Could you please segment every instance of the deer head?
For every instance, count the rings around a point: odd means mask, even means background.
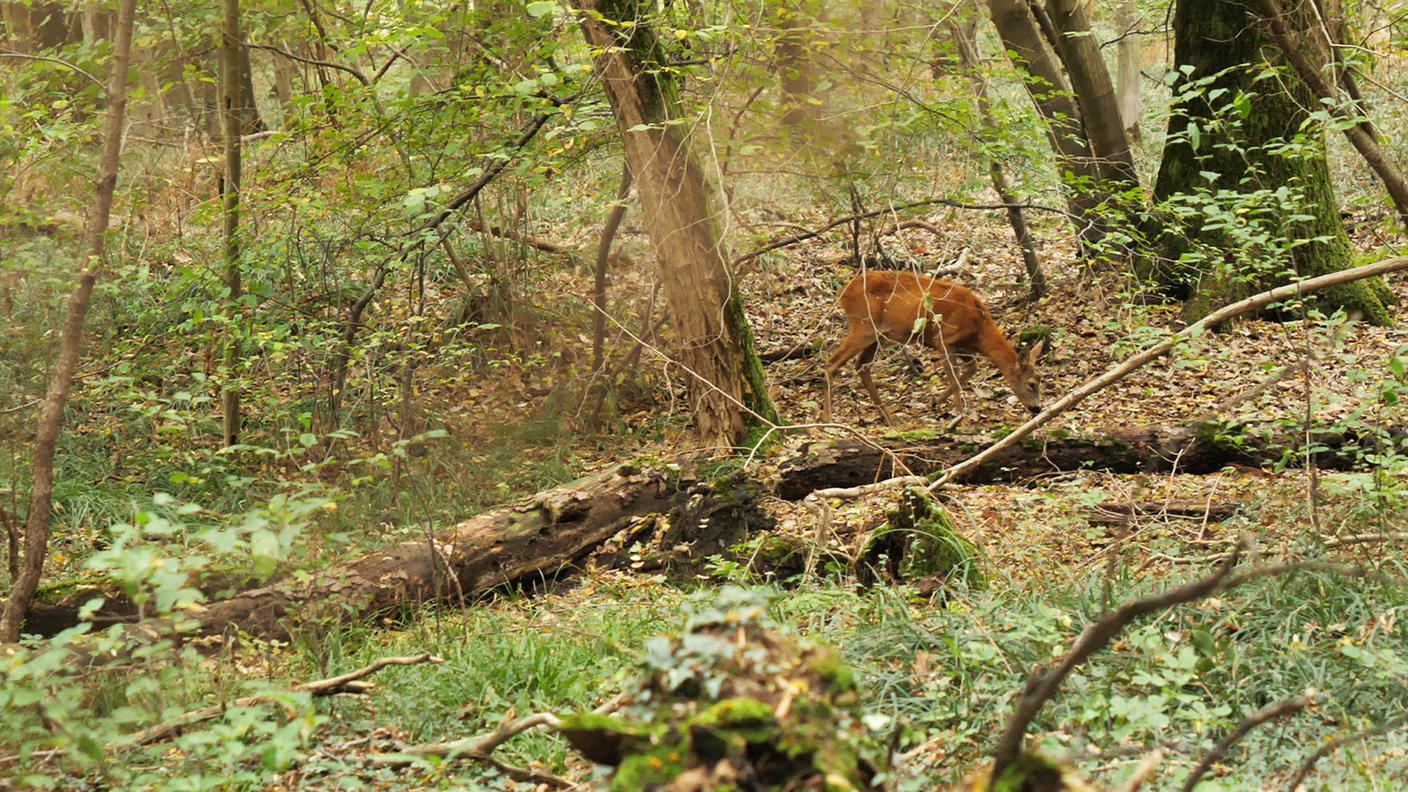
[[[1025,352],[1017,354],[1017,362],[1012,371],[1003,371],[1004,378],[1018,400],[1034,414],[1041,412],[1040,393],[1040,375],[1036,367],[1038,360],[1045,351],[1047,342],[1044,337]]]

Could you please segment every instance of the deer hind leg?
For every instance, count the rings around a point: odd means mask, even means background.
[[[864,353],[867,348],[873,349],[876,344],[874,333],[853,326],[839,346],[827,360],[823,368],[825,385],[823,405],[823,420],[828,423],[832,421],[832,384],[835,373],[842,365],[855,356]]]
[[[871,364],[878,349],[878,343],[873,343],[862,352],[860,357],[857,361],[857,367],[861,381],[879,410],[886,424],[893,426],[894,420],[880,395],[871,375]]]

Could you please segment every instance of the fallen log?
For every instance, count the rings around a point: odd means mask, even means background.
[[[210,604],[199,618],[199,633],[218,636],[241,630],[259,637],[287,639],[292,631],[327,630],[341,622],[389,618],[431,601],[468,603],[499,587],[552,579],[587,563],[647,570],[688,568],[715,554],[724,554],[750,533],[771,524],[759,504],[769,488],[743,473],[707,481],[693,470],[662,464],[643,466],[625,464],[477,516],[434,535],[371,552],[315,572],[310,579],[287,579]],[[1304,431],[1288,427],[1231,431],[1208,424],[1117,429],[1086,437],[1059,433],[1029,438],[962,476],[966,483],[1033,480],[1067,471],[1210,473],[1232,465],[1266,466],[1280,462],[1303,463]],[[780,466],[770,494],[797,501],[820,489],[863,485],[903,473],[930,474],[966,458],[992,441],[990,436],[907,433],[873,441],[835,440],[813,442]],[[1310,433],[1318,465],[1334,469],[1354,468],[1377,440],[1324,429]],[[65,608],[40,610],[42,624],[28,623],[25,631],[49,634],[77,622],[77,602]],[[119,608],[101,617],[106,622],[127,620]],[[1386,435],[1402,439],[1402,429]]]
[[[1263,467],[1279,464],[1294,466],[1304,463],[1307,433],[1295,427],[1242,427],[1233,431],[1222,424],[1200,423],[1184,426],[1159,425],[1108,429],[1092,435],[1081,436],[1060,432],[1028,437],[962,474],[960,483],[1014,482],[1081,470],[1121,473],[1173,472],[1205,475],[1232,465]],[[799,500],[820,489],[860,486],[898,476],[934,474],[968,458],[995,440],[988,435],[940,435],[928,433],[899,433],[874,442],[845,439],[820,441],[804,446],[800,454],[781,464],[774,487],[777,496],[786,500]],[[1339,430],[1321,429],[1308,433],[1316,465],[1326,469],[1351,469],[1361,465],[1364,455],[1378,446],[1379,438]],[[1395,441],[1404,437],[1404,429],[1396,427],[1387,435]]]
[[[240,630],[263,637],[287,638],[294,629],[325,629],[342,622],[385,617],[433,601],[468,603],[497,588],[527,581],[552,579],[598,550],[602,545],[651,515],[668,514],[670,519],[650,522],[668,526],[668,534],[690,536],[691,545],[674,549],[677,555],[699,558],[720,552],[748,531],[770,523],[756,506],[757,490],[742,484],[706,483],[669,465],[639,467],[628,464],[563,485],[477,516],[426,539],[405,542],[317,571],[309,581],[290,579],[211,604],[199,617],[201,634],[227,634]]]

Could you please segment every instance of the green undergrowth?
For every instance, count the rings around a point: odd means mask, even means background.
[[[1045,754],[1098,781],[1115,784],[1156,744],[1169,751],[1150,789],[1176,789],[1208,748],[1248,714],[1269,703],[1315,691],[1319,701],[1311,711],[1255,730],[1235,747],[1222,774],[1205,781],[1204,789],[1239,789],[1285,778],[1320,742],[1408,712],[1402,686],[1408,671],[1408,627],[1393,615],[1408,607],[1402,586],[1307,572],[1250,585],[1140,622],[1070,678],[1033,727]],[[1004,586],[926,602],[907,589],[816,584],[786,591],[771,588],[773,618],[839,650],[855,674],[868,727],[887,735],[897,730],[903,747],[925,746],[896,772],[895,790],[925,790],[956,781],[980,761],[1008,716],[1028,669],[1059,656],[1103,604],[1103,581],[1094,576],[1079,584],[1021,588]],[[413,743],[490,732],[508,715],[544,710],[566,713],[587,710],[629,685],[651,635],[678,634],[683,593],[658,581],[610,577],[567,594],[477,606],[462,612],[429,613],[409,631],[343,633],[295,656],[288,671],[308,676],[353,668],[380,656],[428,651],[445,657],[445,664],[386,669],[378,675],[379,693],[327,704],[335,732],[361,733],[376,726],[392,726]],[[1408,736],[1400,730],[1342,750],[1318,764],[1312,788],[1372,789],[1408,771]],[[500,758],[568,774],[586,772],[560,737],[535,731],[500,748]],[[484,767],[420,767],[420,780],[514,788]],[[1122,600],[1179,582],[1117,580],[1112,592]],[[1386,564],[1384,572],[1402,575],[1401,564]]]

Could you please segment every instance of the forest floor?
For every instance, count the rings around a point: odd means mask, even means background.
[[[979,761],[988,736],[1001,725],[1027,667],[1060,652],[1080,624],[1073,615],[1203,570],[1244,531],[1269,555],[1302,551],[1321,537],[1392,527],[1364,525],[1378,483],[1366,475],[1230,468],[1208,475],[1121,475],[1075,470],[1019,483],[954,487],[945,499],[956,527],[977,546],[989,587],[952,596],[920,594],[911,587],[864,589],[824,571],[806,581],[758,581],[746,569],[716,570],[714,582],[745,582],[788,593],[774,607],[803,633],[839,646],[860,673],[870,709],[905,723],[913,750],[901,757],[898,790],[927,790],[955,780]],[[432,613],[402,629],[355,631],[295,651],[256,672],[312,677],[389,655],[428,651],[444,656],[445,664],[382,671],[377,694],[334,702],[315,758],[285,776],[288,788],[339,788],[354,781],[381,788],[529,789],[484,766],[418,764],[408,772],[372,768],[360,758],[401,744],[479,734],[526,712],[586,710],[625,686],[644,638],[673,629],[688,594],[659,577],[597,570],[549,592]],[[1256,706],[1307,687],[1343,688],[1342,668],[1315,653],[1375,644],[1407,602],[1382,609],[1369,594],[1346,586],[1313,605],[1285,604],[1307,592],[1289,585],[1206,602],[1138,629],[1116,644],[1104,669],[1073,680],[1058,721],[1079,726],[1048,733],[1043,741],[1099,781],[1112,784],[1130,771],[1152,743],[1174,746],[1152,788],[1175,788],[1211,741]],[[1075,432],[1212,418],[1303,421],[1325,424],[1354,415],[1379,426],[1402,422],[1400,408],[1379,400],[1388,359],[1408,344],[1408,329],[1249,321],[1197,339],[1178,356],[1156,362],[1053,422],[1050,428]],[[1054,281],[1050,296],[1024,303],[1018,260],[1003,225],[945,211],[928,219],[941,233],[914,229],[884,239],[889,253],[933,263],[964,262],[954,279],[980,290],[1009,334],[1038,323],[1052,328],[1052,350],[1042,363],[1045,393],[1063,393],[1136,351],[1179,320],[1175,306],[1133,304],[1104,279],[1082,280],[1068,263],[1071,252],[1050,245],[1041,252]],[[770,383],[782,414],[800,424],[819,414],[820,363],[842,331],[833,295],[853,272],[842,240],[794,246],[768,261],[747,285],[758,346],[768,350],[822,342],[818,353],[769,365]],[[1401,711],[1404,703],[1375,683],[1292,725],[1271,727],[1249,739],[1236,767],[1204,788],[1241,789],[1281,786],[1313,743],[1354,726],[1352,698],[1371,711]],[[1408,773],[1408,741],[1399,733],[1341,752],[1320,764],[1317,784],[1381,790]],[[931,358],[917,377],[891,352],[876,362],[877,379],[903,430],[934,426],[945,417]],[[593,769],[555,736],[531,732],[498,750],[503,761],[585,781]],[[961,425],[964,431],[996,431],[1022,423],[1026,415],[988,366],[976,378]],[[1200,629],[1229,624],[1241,654],[1225,654],[1224,684],[1194,683],[1182,675]],[[457,408],[468,426],[483,428],[504,418],[503,388],[524,388],[509,402],[531,415],[530,375],[472,394]],[[876,437],[889,433],[848,367],[837,385],[837,419]],[[882,520],[896,492],[834,502],[833,535],[853,537]],[[573,464],[587,469],[640,451],[667,454],[678,436],[574,448]],[[782,531],[811,536],[816,516],[798,503],[767,502]],[[1335,549],[1339,557],[1382,560],[1392,545],[1368,542]],[[1108,503],[1131,505],[1138,514],[1117,529],[1093,516]],[[1275,382],[1254,398],[1220,410],[1232,397],[1271,377]],[[624,421],[645,421],[671,404],[659,397]],[[1257,622],[1271,601],[1293,614],[1269,625]],[[781,455],[825,430],[788,435]],[[1187,514],[1186,504],[1205,504],[1216,517]],[[1403,513],[1394,494],[1378,515]],[[1334,585],[1319,578],[1304,584],[1314,593]],[[629,293],[649,293],[645,284],[617,284]],[[1391,284],[1408,305],[1408,282]],[[1299,365],[1309,347],[1314,363]]]

